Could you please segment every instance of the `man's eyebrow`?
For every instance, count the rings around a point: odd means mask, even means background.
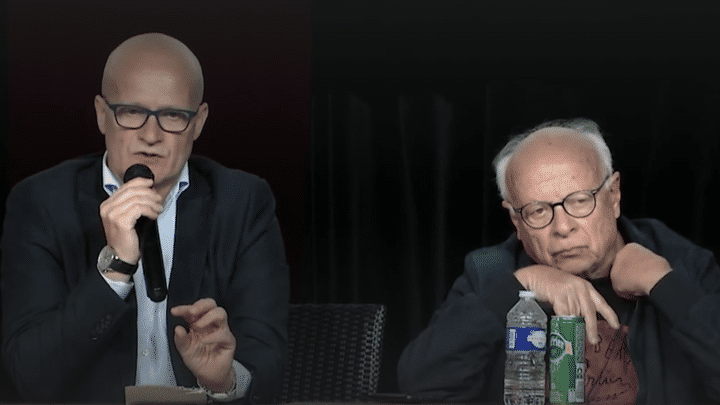
[[[558,200],[554,201],[540,200],[533,200],[527,203],[520,206],[519,208],[529,205],[533,203],[541,203],[554,204],[563,202],[566,199],[570,196],[576,193],[583,192],[590,192],[594,190],[595,189],[580,189],[569,193],[562,198]]]
[[[137,107],[150,111],[176,110],[179,111],[194,111],[191,109],[187,109],[182,107],[174,106],[164,106],[154,110],[141,103],[116,103],[113,105],[119,105],[126,106]]]
[[[136,103],[132,102],[133,103],[127,103],[119,102],[117,103],[108,103],[111,105],[126,106],[143,108],[144,109],[150,110],[148,107],[140,103]]]

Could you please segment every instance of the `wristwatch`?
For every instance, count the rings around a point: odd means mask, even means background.
[[[136,271],[138,267],[138,264],[131,264],[123,261],[119,258],[111,247],[106,245],[101,251],[98,257],[97,266],[98,270],[103,274],[112,271],[116,271],[128,275],[133,275]]]

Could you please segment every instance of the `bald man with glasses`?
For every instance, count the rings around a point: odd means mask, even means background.
[[[707,403],[720,401],[720,269],[711,251],[700,248],[653,219],[629,220],[620,213],[620,174],[613,170],[610,152],[596,123],[585,119],[549,121],[511,139],[493,161],[503,206],[508,211],[516,232],[501,245],[475,250],[466,256],[464,273],[456,280],[445,302],[435,313],[427,326],[405,349],[398,364],[399,385],[403,392],[455,401],[503,401],[506,314],[518,299],[519,290],[532,290],[548,315],[571,315],[584,317],[586,327],[585,402],[601,404],[647,403],[652,404]]]
[[[267,182],[251,174],[222,166],[209,159],[191,155],[193,143],[200,135],[210,110],[203,100],[203,74],[196,56],[179,40],[156,32],[132,37],[121,44],[108,56],[99,93],[94,100],[98,127],[105,140],[105,151],[65,162],[16,184],[8,198],[2,242],[3,363],[23,400],[50,403],[125,403],[124,387],[134,385],[201,387],[214,402],[270,402],[279,387],[286,359],[289,276],[273,196]],[[159,270],[164,276],[168,295],[156,298],[146,294],[144,270],[146,256],[136,226],[141,220],[157,222]],[[123,178],[129,167],[144,164],[152,173],[152,177]]]

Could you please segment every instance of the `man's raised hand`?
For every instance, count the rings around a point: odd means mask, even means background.
[[[182,305],[171,308],[171,314],[185,319],[189,326],[188,331],[182,326],[176,326],[174,339],[177,348],[184,362],[188,368],[198,379],[202,385],[216,393],[226,393],[232,389],[235,381],[235,376],[232,366],[236,345],[236,340],[229,328],[227,314],[223,308],[218,306],[212,298],[203,298],[190,305]]]
[[[642,296],[647,296],[658,281],[672,270],[666,259],[656,254],[644,247],[636,243],[628,243],[617,254],[610,272],[610,276],[613,287],[617,294],[626,298],[632,298]]]

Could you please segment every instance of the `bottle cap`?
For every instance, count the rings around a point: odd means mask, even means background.
[[[519,297],[524,298],[535,298],[536,296],[536,294],[532,291],[523,290],[519,291]]]

